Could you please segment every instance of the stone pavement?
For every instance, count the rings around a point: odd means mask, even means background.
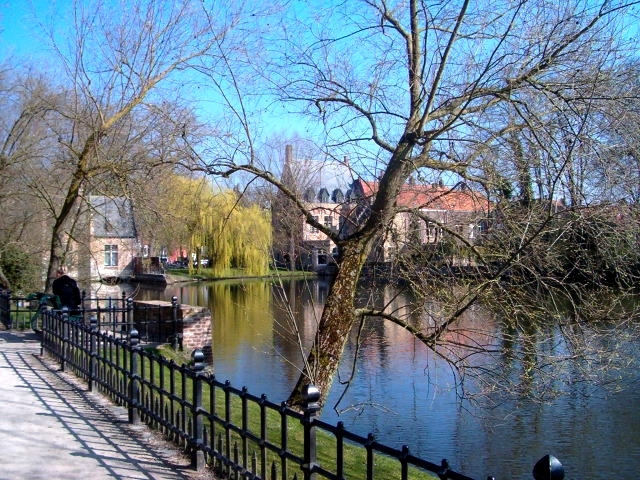
[[[88,392],[87,387],[70,374],[60,371],[58,364],[40,355],[40,344],[35,333],[0,330],[0,480],[28,479],[33,480],[45,479],[49,480],[156,479],[202,480],[214,478],[210,472],[197,473],[191,469],[189,459],[176,448],[144,425],[129,425],[125,408],[114,406],[99,394]]]

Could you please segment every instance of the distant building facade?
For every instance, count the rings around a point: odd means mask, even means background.
[[[446,239],[453,242],[474,244],[485,229],[491,205],[485,196],[471,189],[464,182],[454,186],[434,185],[418,185],[410,181],[403,186],[396,199],[396,204],[399,209],[390,226],[382,233],[367,261],[381,263],[390,262],[403,253],[405,246],[438,244]],[[274,252],[276,262],[289,267],[319,271],[334,263],[334,259],[339,253],[335,244],[323,231],[307,223],[292,202],[276,198],[272,205]],[[342,238],[356,231],[367,219],[378,189],[378,183],[355,179],[346,191],[335,189],[331,192],[324,188],[307,188],[301,195],[306,208],[314,220]],[[295,191],[295,178],[287,168],[292,150],[287,149],[282,182]]]
[[[111,198],[103,196],[91,196],[89,200],[89,225],[88,258],[90,278],[94,281],[129,279],[134,273],[135,258],[138,254],[139,246],[138,237],[134,219],[133,208],[130,201],[125,198]]]
[[[326,188],[321,188],[315,196],[311,190],[305,193],[304,200],[314,220],[336,234],[341,232],[344,227],[344,218],[345,197],[343,192],[339,189],[334,189],[331,196]],[[323,232],[317,228],[307,223],[302,224],[302,236],[303,254],[302,259],[303,265],[306,269],[315,270],[324,269],[335,263],[334,258],[338,253],[336,244]]]
[[[319,229],[306,223],[296,203],[286,195],[279,191],[271,201],[272,235],[272,248],[275,265],[279,267],[284,267],[290,270],[301,269],[318,271],[335,264],[334,257],[337,251],[336,246],[332,240]],[[331,230],[337,232],[342,228],[343,210],[345,195],[343,191],[337,188],[330,193],[326,188],[318,188],[310,186],[313,182],[307,177],[311,176],[307,170],[296,169],[292,146],[287,144],[281,181],[296,197],[302,199],[314,220]]]
[[[459,243],[475,244],[486,227],[486,223],[490,210],[490,203],[486,197],[461,183],[454,186],[445,186],[441,184],[418,185],[410,181],[402,186],[396,200],[396,205],[399,209],[388,229],[382,233],[376,247],[369,257],[370,261],[389,262],[399,255],[408,244],[415,248],[415,243],[422,245],[436,244],[448,240]],[[350,233],[366,220],[378,189],[378,182],[367,182],[359,179],[354,182],[350,191],[352,206],[349,216]]]

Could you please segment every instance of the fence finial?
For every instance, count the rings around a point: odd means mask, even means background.
[[[563,465],[561,463],[557,458],[551,455],[544,455],[535,465],[533,469],[533,476],[535,480],[560,480],[564,479],[565,474]]]
[[[200,372],[204,370],[205,364],[205,357],[204,353],[202,349],[197,349],[192,352],[192,368],[196,373]]]
[[[320,406],[319,401],[321,396],[320,391],[315,385],[307,385],[303,395],[304,400],[306,404],[305,409],[306,413],[314,413],[320,410]]]
[[[446,480],[448,478],[448,474],[450,470],[450,466],[448,460],[446,459],[442,459],[441,462],[441,468],[436,473],[440,479]]]
[[[138,330],[134,328],[133,327],[129,334],[130,338],[130,347],[134,347],[138,346],[140,339]]]

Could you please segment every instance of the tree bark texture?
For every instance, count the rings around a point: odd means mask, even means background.
[[[354,305],[356,288],[360,273],[368,252],[368,242],[362,240],[349,244],[344,250],[339,265],[338,272],[331,287],[318,327],[313,344],[302,373],[288,400],[289,405],[298,406],[304,404],[304,397],[305,387],[310,384],[314,385],[320,390],[323,399],[328,394],[351,330],[356,319]]]

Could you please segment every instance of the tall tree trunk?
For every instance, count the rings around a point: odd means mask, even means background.
[[[343,250],[338,267],[338,272],[331,286],[318,327],[313,345],[302,373],[288,400],[289,405],[303,405],[306,386],[312,384],[317,387],[325,399],[329,390],[352,328],[356,319],[355,312],[355,294],[360,273],[368,254],[370,242],[362,239],[357,242],[350,242]]]
[[[58,267],[65,263],[66,251],[69,251],[68,244],[70,239],[65,231],[65,227],[71,223],[71,218],[80,196],[86,180],[86,173],[88,169],[90,159],[97,154],[98,143],[104,134],[100,129],[92,133],[85,142],[84,147],[78,158],[73,177],[66,194],[64,202],[53,227],[52,231],[47,279],[45,285],[45,291],[49,291]]]
[[[343,241],[340,246],[341,254],[338,263],[338,272],[327,297],[314,342],[301,375],[288,400],[289,405],[300,405],[304,403],[305,387],[310,383],[319,389],[323,400],[327,396],[351,330],[356,320],[355,307],[355,300],[360,274],[374,243],[385,225],[389,224],[395,213],[394,208],[398,193],[411,172],[413,165],[408,159],[413,146],[410,135],[404,135],[389,162],[386,171],[379,183],[375,198],[371,206],[368,219],[360,230]]]
[[[5,289],[10,289],[11,287],[10,283],[6,277],[1,267],[0,268],[0,288]]]

